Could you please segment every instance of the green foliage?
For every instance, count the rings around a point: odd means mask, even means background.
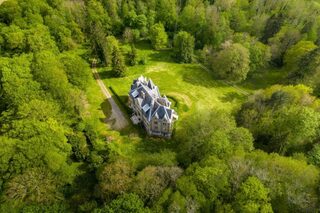
[[[177,15],[176,2],[175,0],[158,0],[156,4],[156,8],[157,12],[156,19],[157,21],[163,23],[169,29],[173,30],[175,24],[177,19]]]
[[[115,48],[119,48],[119,43],[117,39],[113,36],[107,36],[106,38],[106,42],[105,46],[104,53],[106,57],[107,58],[106,63],[107,66],[112,64],[112,57],[113,51]]]
[[[168,37],[165,31],[165,29],[162,23],[158,23],[154,25],[153,25],[150,30],[150,38],[153,48],[157,50],[160,49],[165,48],[167,45],[168,41]]]
[[[54,41],[52,40],[48,27],[44,26],[45,25],[38,24],[33,27],[26,33],[27,41],[26,45],[27,51],[32,52],[39,52],[45,50],[50,50],[54,52],[57,52],[57,47]]]
[[[291,69],[295,69],[296,65],[297,67],[301,59],[305,57],[308,53],[312,51],[317,47],[313,42],[309,41],[301,41],[291,47],[286,53],[284,57],[284,62],[287,67]]]
[[[131,193],[129,194],[125,194],[121,195],[114,200],[102,210],[102,212],[115,213],[135,213],[137,212],[146,213],[150,211],[146,208],[144,208],[144,204],[143,201],[136,195]]]
[[[193,60],[194,40],[194,38],[188,33],[184,31],[180,31],[174,38],[174,45],[173,43],[174,49],[174,55],[178,62],[187,63],[191,63]]]
[[[128,56],[129,60],[129,64],[132,66],[136,65],[137,63],[137,51],[133,43],[131,46],[131,51]]]
[[[278,154],[273,154],[269,155],[261,151],[256,151],[244,156],[236,156],[230,161],[233,177],[232,176],[233,184],[237,185],[239,180],[244,180],[249,176],[255,176],[262,182],[264,186],[270,190],[269,193],[271,200],[272,208],[275,212],[308,211],[314,208],[317,204],[317,184],[319,180],[319,170],[315,167],[306,163],[306,162],[286,157],[279,156]]]
[[[117,77],[123,77],[125,74],[126,69],[125,65],[124,58],[120,49],[115,47],[113,50],[112,57],[112,67],[113,71]]]
[[[317,111],[314,110],[318,108],[318,103],[313,96],[310,95],[310,89],[304,86],[299,85],[297,86],[274,86],[265,90],[255,94],[248,102],[243,105],[238,115],[238,123],[243,126],[250,129],[254,136],[259,147],[267,151],[276,151],[282,154],[286,153],[290,149],[294,150],[300,148],[313,141],[318,134],[317,128],[319,127],[319,115]]]
[[[11,25],[7,27],[3,27],[0,32],[4,40],[4,49],[8,51],[9,52],[20,52],[24,50],[25,49],[26,41],[25,42],[26,38],[25,32],[22,29],[15,25]]]
[[[26,103],[36,98],[41,95],[40,86],[38,82],[34,81],[31,72],[30,65],[31,55],[24,55],[20,57],[15,57],[10,59],[8,58],[0,58],[1,67],[0,65],[1,81],[2,97],[4,101],[7,105],[12,105],[16,107],[24,103]]]
[[[187,1],[185,6],[179,16],[179,22],[181,26],[182,29],[191,33],[194,35],[198,35],[205,26],[207,19],[206,21],[206,16],[205,5],[202,1],[196,0],[198,1]]]
[[[301,57],[296,68],[291,71],[288,76],[289,77],[289,81],[295,83],[303,83],[314,88],[314,92],[318,97],[319,95],[319,86],[320,84],[318,76],[319,74],[320,54],[319,48],[315,48],[314,50],[311,50],[306,53],[302,56]]]
[[[130,188],[132,183],[133,169],[127,162],[118,160],[120,161],[105,165],[101,170],[98,175],[99,182],[99,186],[101,194],[104,199],[109,199],[121,194],[126,193]]]
[[[221,78],[233,82],[239,82],[245,80],[249,71],[250,60],[249,51],[244,47],[240,44],[234,43],[236,44],[232,44],[219,52],[211,59],[212,63],[211,67],[215,74]]]
[[[259,71],[264,68],[266,68],[270,61],[271,57],[270,47],[269,46],[262,43],[255,38],[245,33],[236,33],[233,38],[234,42],[236,42],[240,43],[249,50],[250,58],[250,72],[255,72]]]
[[[84,134],[80,132],[76,132],[68,136],[68,142],[71,144],[73,153],[75,156],[77,160],[81,161],[85,160],[89,158],[90,151],[87,143],[86,138]]]
[[[189,0],[185,1],[167,0],[142,0],[128,1],[106,0],[69,1],[55,0],[0,0],[0,180],[1,212],[92,212],[168,212],[273,212],[317,212],[319,204],[318,193],[319,169],[307,163],[319,165],[319,147],[316,143],[319,137],[319,102],[311,93],[319,96],[320,80],[318,37],[320,8],[317,0],[207,0]],[[143,137],[132,127],[118,132],[106,128],[104,121],[109,112],[104,115],[100,109],[105,107],[99,89],[92,79],[88,63],[93,57],[98,59],[98,66],[108,66],[101,69],[101,76],[125,106],[129,85],[137,76],[144,74],[153,79],[162,91],[174,98],[179,116],[174,137],[168,140]],[[198,51],[202,49],[201,62],[212,69],[217,76],[233,83],[243,81],[248,77],[248,81],[231,87],[213,77],[198,64],[176,64],[170,56],[172,51],[178,62],[192,63],[194,47]],[[240,112],[236,112],[246,94],[275,82],[288,83],[301,83],[311,86],[275,86],[255,93],[241,107]],[[113,78],[111,72],[121,77],[126,73],[125,61],[122,54],[126,54],[130,66],[126,78]],[[253,133],[256,147],[269,152],[279,152],[287,157],[253,150]],[[144,39],[149,39],[155,50],[151,50]],[[239,126],[238,128],[231,114],[236,113]],[[183,165],[185,173],[176,165]],[[130,48],[128,44],[133,43],[137,46]],[[288,79],[281,80],[289,72]],[[118,40],[124,42],[120,48]]]
[[[174,186],[176,181],[182,174],[182,170],[178,167],[158,167],[148,166],[136,175],[135,183],[133,186],[133,192],[137,194],[144,202],[150,205],[154,203],[168,186]]]
[[[236,199],[236,204],[235,204],[239,212],[251,213],[256,213],[260,212],[267,213],[273,213],[272,208],[270,203],[269,190],[262,184],[258,178],[254,177],[249,177],[240,187],[235,197]]]
[[[291,46],[295,44],[301,39],[301,35],[298,29],[295,28],[290,26],[285,26],[281,28],[281,29],[275,36],[269,39],[270,47],[271,47],[272,59],[275,64],[279,66],[283,66],[283,58],[285,53]]]
[[[320,148],[319,144],[315,144],[311,151],[309,151],[308,156],[308,161],[314,165],[320,166]]]
[[[48,204],[58,200],[62,197],[57,188],[60,184],[55,180],[54,176],[47,171],[43,169],[35,168],[36,169],[31,169],[15,177],[9,181],[5,187],[5,191],[4,193],[6,199],[14,200],[17,202],[40,203]]]
[[[211,155],[216,155],[220,157],[230,156],[235,150],[240,150],[251,151],[253,148],[252,142],[253,140],[251,135],[245,128],[237,128],[235,123],[226,112],[218,111],[214,111],[212,112],[202,112],[186,120],[180,132],[177,132],[180,143],[179,150],[179,156],[180,162],[186,165],[190,164],[192,162],[199,161],[204,158]],[[193,142],[197,140],[197,144]]]
[[[195,210],[210,211],[210,209],[213,210],[210,204],[216,201],[218,197],[223,195],[229,192],[230,188],[228,181],[229,176],[230,172],[227,165],[223,161],[218,159],[215,157],[209,157],[201,162],[192,164],[186,171],[184,175],[177,182],[177,188],[185,198],[186,198],[193,204],[188,208],[195,208]]]
[[[90,82],[91,77],[91,73],[90,69],[89,64],[80,57],[74,54],[64,54],[60,59],[63,65],[69,82],[75,86],[82,90],[86,89],[88,84],[88,80]]]

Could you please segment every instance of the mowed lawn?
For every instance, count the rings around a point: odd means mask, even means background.
[[[137,78],[141,75],[152,79],[154,83],[158,86],[162,95],[166,95],[170,98],[172,98],[178,102],[176,109],[178,112],[181,119],[186,115],[190,113],[195,113],[200,110],[217,109],[231,110],[242,102],[247,96],[235,88],[227,85],[220,81],[214,79],[210,73],[197,64],[183,64],[175,63],[172,59],[170,50],[166,50],[158,51],[152,50],[148,43],[143,42],[137,45],[136,46],[139,58],[146,58],[146,64],[144,65],[128,66],[126,76],[122,78],[118,78],[114,77],[111,68],[103,68],[99,69],[100,75],[107,87],[111,87],[126,104],[130,86],[133,80]],[[123,52],[127,53],[130,49],[130,46],[122,46]]]
[[[214,78],[210,73],[197,64],[180,64],[173,61],[171,56],[172,52],[169,50],[156,51],[151,49],[150,45],[144,41],[136,45],[139,59],[146,58],[146,65],[127,66],[127,70],[126,77],[120,78],[114,77],[111,68],[99,68],[100,78],[103,80],[107,87],[111,87],[121,99],[123,103],[127,103],[128,94],[132,81],[142,75],[152,79],[159,88],[162,95],[166,95],[172,100],[179,115],[179,119],[175,126],[176,131],[179,131],[183,123],[188,117],[206,110],[223,110],[232,111],[236,109],[246,100],[247,96],[256,90],[269,86],[279,80],[280,74],[277,70],[258,74],[246,81],[234,87]],[[138,168],[142,168],[146,165],[162,165],[171,166],[177,164],[176,155],[171,149],[176,146],[175,136],[172,140],[148,137],[142,128],[130,126],[119,133],[123,136],[117,140],[108,144],[112,153],[117,153],[116,155],[110,154],[110,159],[117,159],[119,155],[127,159]],[[130,52],[130,46],[124,45],[122,49],[124,53]],[[165,141],[165,143],[159,143],[159,141]],[[124,109],[123,113],[128,113]],[[179,103],[174,103],[175,100]],[[127,114],[128,118],[131,115]]]

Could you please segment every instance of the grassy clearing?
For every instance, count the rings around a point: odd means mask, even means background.
[[[203,110],[221,109],[229,111],[233,111],[239,107],[247,97],[242,91],[251,93],[258,89],[266,87],[272,84],[277,83],[283,74],[277,70],[254,75],[251,78],[235,87],[231,86],[220,80],[216,80],[210,73],[197,64],[180,64],[176,63],[172,60],[170,50],[155,51],[151,49],[150,45],[146,42],[141,42],[136,45],[139,59],[146,58],[146,65],[137,65],[132,67],[128,67],[126,77],[120,78],[115,78],[110,68],[100,68],[98,71],[102,80],[103,80],[107,87],[111,87],[123,103],[127,103],[128,94],[132,81],[141,75],[151,78],[159,87],[161,94],[167,95],[172,102],[173,108],[175,108],[179,115],[179,120],[176,125],[176,131],[179,131],[181,125],[188,116],[199,112]],[[134,126],[130,124],[127,128],[121,131],[121,139],[109,144],[111,151],[110,158],[118,158],[118,155],[130,160],[135,167],[140,169],[147,165],[176,165],[176,154],[171,150],[178,145],[174,138],[170,140],[148,137],[143,129],[138,126]],[[131,47],[125,44],[122,48],[124,53],[128,53]]]
[[[151,78],[155,84],[159,86],[161,93],[169,96],[178,101],[178,105],[177,110],[181,119],[189,112],[196,110],[207,110],[213,108],[231,110],[236,106],[240,104],[245,97],[235,89],[222,83],[221,81],[216,80],[206,71],[197,64],[179,64],[172,61],[170,54],[170,50],[156,51],[152,50],[148,44],[144,42],[136,45],[139,57],[148,59],[146,65],[138,65],[128,68],[126,77],[122,78],[114,78],[110,68],[99,69],[100,75],[106,85],[113,88],[121,99],[125,102],[127,101],[127,95],[131,84],[133,80],[141,75]],[[130,52],[130,47],[128,46],[123,46],[124,52]]]
[[[89,85],[87,89],[86,94],[88,101],[88,105],[84,116],[83,116],[86,121],[96,128],[97,132],[102,133],[100,134],[105,135],[106,131],[109,127],[105,122],[105,121],[111,114],[111,107],[109,103],[105,98],[100,90],[100,89],[96,82],[92,79],[90,79]]]
[[[279,84],[285,81],[287,76],[288,72],[287,70],[272,68],[274,69],[269,69],[263,70],[248,77],[248,79],[240,84],[239,84],[241,87],[252,91],[260,89],[263,89],[275,84]]]

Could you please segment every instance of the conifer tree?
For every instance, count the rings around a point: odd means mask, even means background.
[[[123,77],[125,74],[126,67],[124,62],[124,58],[119,48],[115,47],[113,51],[112,58],[112,68],[117,77]]]
[[[133,66],[137,64],[137,51],[133,43],[131,46],[131,52],[129,54],[129,63],[132,67]]]

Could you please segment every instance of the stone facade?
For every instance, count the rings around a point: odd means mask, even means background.
[[[139,78],[133,81],[129,94],[129,107],[133,110],[133,114],[131,118],[134,124],[142,123],[144,126],[148,134],[151,135],[160,136],[170,138],[172,134],[173,126],[174,122],[178,119],[178,115],[174,110],[170,108],[171,103],[166,96],[161,96],[158,87],[153,83],[151,79],[148,79],[142,76],[139,77]]]

